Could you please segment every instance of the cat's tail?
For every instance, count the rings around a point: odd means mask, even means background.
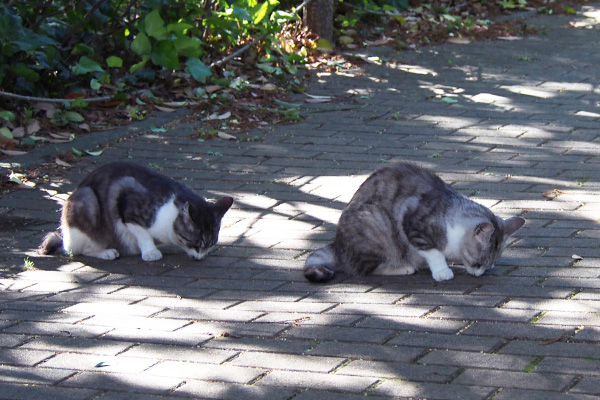
[[[38,248],[38,253],[41,255],[53,254],[62,247],[63,243],[62,237],[60,231],[55,231],[47,234]]]
[[[336,258],[332,243],[310,254],[306,261],[304,268],[304,275],[307,280],[314,283],[322,283],[332,280],[335,274]]]

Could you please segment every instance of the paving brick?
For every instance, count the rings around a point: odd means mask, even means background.
[[[171,396],[180,396],[206,399],[233,400],[257,398],[280,400],[284,400],[292,398],[296,392],[292,389],[237,384],[233,384],[224,382],[213,382],[194,380],[190,380],[171,394]]]
[[[549,345],[544,345],[544,342],[526,341],[512,341],[498,351],[503,354],[530,355],[537,355],[563,357],[567,357],[584,358],[589,357],[596,358],[600,358],[600,348],[594,343],[578,343],[558,342],[552,343]]]
[[[375,388],[371,393],[375,395],[397,398],[422,398],[444,400],[453,398],[471,400],[483,400],[488,398],[496,389],[483,387],[476,385],[470,386],[441,384],[437,383],[388,380]]]
[[[343,354],[347,357],[353,359],[360,359],[410,363],[423,353],[424,349],[409,347],[390,345],[379,345],[359,343],[344,343],[333,341],[327,341],[319,344],[310,350],[309,354],[319,356],[328,356],[335,357]]]
[[[468,325],[467,321],[446,320],[442,319],[406,317],[383,316],[368,316],[357,324],[358,327],[385,329],[392,329],[400,331],[411,331],[433,333],[457,333]]]
[[[401,332],[386,344],[393,345],[412,346],[426,348],[451,349],[458,350],[490,352],[499,346],[503,340],[491,337],[472,337],[443,334],[420,332]]]
[[[62,370],[37,367],[5,366],[0,364],[0,382],[16,383],[23,384],[39,384],[52,385],[64,380],[68,377],[73,375],[78,371],[62,369]]]
[[[380,343],[384,343],[388,339],[394,336],[395,331],[387,329],[379,329],[352,327],[330,327],[313,325],[311,326],[296,326],[286,332],[282,337],[288,337],[302,339],[325,340],[331,340],[351,342]]]
[[[60,387],[73,387],[113,391],[124,391],[123,395],[126,396],[130,393],[152,394],[165,395],[169,393],[184,381],[180,378],[176,378],[138,374],[124,374],[96,372],[91,372],[85,371],[78,374],[60,383]]]
[[[62,388],[50,386],[44,386],[22,385],[7,383],[0,383],[0,392],[4,399],[17,400],[42,399],[53,400],[86,400],[102,393],[99,391],[88,389],[84,389]],[[108,400],[103,397],[101,398],[104,400]]]
[[[443,365],[466,368],[480,368],[506,370],[521,371],[535,358],[527,357],[504,355],[489,353],[479,353],[458,351],[446,350],[434,350],[418,360],[418,364],[435,365]]]
[[[221,364],[239,353],[237,351],[201,348],[186,346],[162,345],[143,343],[139,345],[131,348],[120,355],[127,357],[146,358],[157,360],[169,360]]]
[[[309,387],[314,390],[328,390],[346,393],[362,393],[369,387],[378,381],[377,379],[365,377],[345,376],[334,374],[328,374],[307,372],[285,371],[278,370],[271,372],[263,378],[257,382],[257,386],[278,386],[304,388]]]
[[[24,349],[43,350],[61,352],[77,351],[83,353],[111,356],[119,353],[132,346],[132,342],[120,342],[105,340],[100,340],[80,338],[62,337],[39,337],[26,343],[18,349]]]
[[[256,368],[277,369],[296,371],[321,372],[325,373],[330,372],[343,363],[346,359],[337,357],[327,357],[311,355],[298,355],[266,353],[258,352],[245,352],[227,363],[230,365],[245,366]]]
[[[545,372],[556,373],[571,374],[575,373],[586,376],[600,376],[600,360],[580,359],[574,359],[559,357],[545,357],[535,368],[535,372]]]
[[[429,317],[434,318],[453,319],[464,320],[475,320],[509,322],[528,322],[539,313],[535,310],[524,310],[497,308],[472,307],[442,306]]]
[[[564,391],[574,380],[576,375],[543,374],[505,371],[498,371],[479,369],[467,369],[454,380],[453,383],[463,385],[476,385],[498,387],[504,387],[522,389],[532,389],[554,391]]]
[[[25,366],[33,366],[49,358],[53,357],[56,353],[49,351],[26,350],[14,349],[3,349],[0,352],[0,364],[6,365]]]
[[[420,381],[444,383],[450,381],[453,375],[457,373],[458,369],[446,366],[408,365],[404,363],[400,363],[362,360],[356,360],[335,371],[339,375],[345,375],[375,377],[391,379],[399,379],[411,381]]]
[[[577,396],[581,396],[581,394],[600,395],[600,378],[592,377],[585,377],[574,386],[569,392]]]
[[[249,383],[263,374],[267,369],[253,368],[249,368],[227,365],[221,365],[173,361],[164,361],[144,371],[141,375],[145,378],[152,376],[165,377],[192,379],[238,383]]]
[[[274,339],[241,337],[231,338],[231,336],[219,336],[208,342],[203,344],[203,348],[210,348],[241,351],[255,351],[291,354],[303,354],[309,351],[314,345],[314,341],[308,341],[281,339],[280,338]],[[337,356],[335,354],[331,356]]]
[[[156,361],[148,358],[139,358],[123,356],[115,356],[95,354],[80,354],[63,352],[41,363],[40,366],[49,368],[90,371],[95,371],[100,370],[106,373],[129,373],[136,374],[145,370],[156,363]],[[101,363],[101,366],[97,366]]]
[[[549,341],[561,337],[567,336],[571,334],[577,329],[577,325],[565,326],[551,326],[538,323],[536,324],[483,322],[476,322],[461,333],[461,335],[489,336],[494,337],[499,337],[507,339],[524,339]]]

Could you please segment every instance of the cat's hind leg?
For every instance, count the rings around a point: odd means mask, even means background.
[[[106,260],[113,260],[119,257],[119,252],[115,249],[107,249],[97,243],[91,238],[78,229],[71,227],[63,227],[62,232],[63,242],[63,246],[67,254],[72,255],[80,254]]]
[[[401,242],[403,242],[392,218],[386,211],[373,204],[365,204],[341,217],[338,231],[347,256],[346,260],[347,272],[364,275],[370,273],[380,275],[408,275],[416,272],[416,266],[412,265],[413,258],[409,256],[407,247]]]

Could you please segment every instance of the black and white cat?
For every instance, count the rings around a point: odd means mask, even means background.
[[[85,178],[67,200],[62,210],[60,231],[48,233],[39,248],[39,254],[52,254],[62,247],[67,254],[75,255],[80,254],[112,261],[121,255],[141,254],[143,261],[154,261],[163,258],[155,243],[176,245],[186,251],[188,255],[198,260],[203,258],[217,242],[222,217],[233,203],[232,197],[223,197],[215,203],[208,202],[185,186],[148,168],[129,162],[112,162],[99,167]]]
[[[352,275],[378,274],[383,275],[412,275],[420,265],[426,263],[436,281],[450,280],[455,276],[445,260],[460,261],[471,275],[480,276],[487,270],[492,268],[512,235],[524,225],[525,220],[519,216],[504,220],[496,216],[487,208],[458,193],[434,174],[415,165],[401,162],[388,165],[373,173],[360,187],[340,217],[334,242],[312,253],[305,262],[304,275],[310,282],[325,282],[332,279],[336,270],[342,271]]]

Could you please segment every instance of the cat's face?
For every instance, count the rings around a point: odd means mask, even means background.
[[[467,272],[475,276],[481,276],[488,270],[493,268],[495,263],[508,243],[510,237],[525,224],[525,219],[518,217],[514,217],[507,220],[497,219],[497,227],[488,222],[484,222],[477,225],[473,231],[466,233],[461,254],[462,260]]]
[[[221,224],[221,220],[226,211],[232,206],[233,199],[229,197],[224,197],[215,203],[209,205],[207,209],[201,211],[185,203],[181,210],[174,227],[175,234],[177,235],[177,244],[186,251],[188,255],[197,260],[202,259],[210,250],[217,243]]]

